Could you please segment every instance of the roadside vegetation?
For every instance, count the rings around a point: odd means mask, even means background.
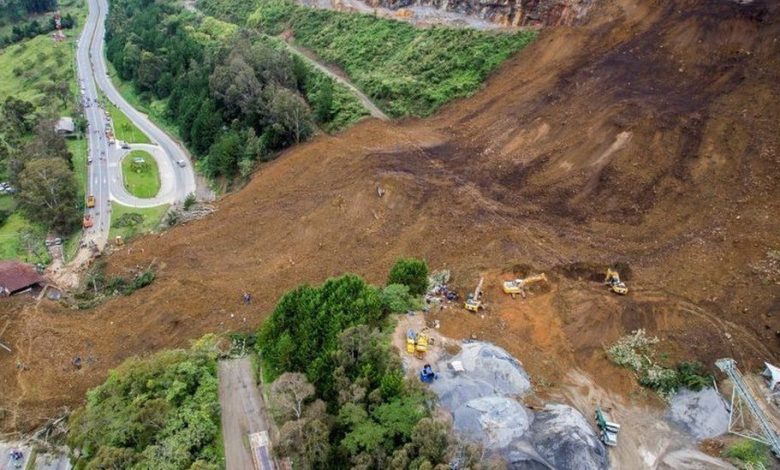
[[[145,358],[131,358],[110,372],[104,383],[88,392],[86,404],[70,416],[68,442],[72,449],[79,449],[80,455],[75,460],[75,468],[155,468],[215,470],[224,467],[219,418],[218,385],[216,374],[216,361],[218,354],[215,336],[206,336],[193,344],[189,350],[176,350],[164,351]]]
[[[152,198],[157,195],[160,189],[160,178],[158,166],[154,157],[146,151],[134,150],[127,154],[121,162],[124,186],[130,194],[140,198]]]
[[[309,138],[318,130],[337,131],[368,114],[356,99],[344,88],[287,53],[279,40],[256,33],[237,29],[235,25],[184,11],[178,2],[168,1],[150,3],[139,0],[118,0],[107,21],[108,35],[106,53],[121,80],[132,83],[132,92],[124,86],[124,93],[145,104],[153,116],[163,116],[168,128],[173,128],[196,157],[198,168],[209,178],[231,180],[239,176],[248,176],[256,163],[269,160],[280,150]]]
[[[432,417],[430,395],[419,383],[405,378],[400,359],[389,342],[394,323],[389,316],[392,310],[406,311],[407,303],[385,302],[389,295],[396,300],[400,298],[390,293],[403,290],[402,300],[418,283],[428,282],[426,277],[407,277],[408,284],[396,284],[383,290],[366,283],[357,276],[348,274],[315,287],[303,285],[283,296],[273,313],[260,330],[257,342],[266,378],[273,379],[270,392],[276,420],[280,427],[278,453],[291,459],[294,468],[428,468],[449,463],[454,456],[461,455],[463,467],[478,468],[475,461],[479,454],[476,448],[458,448],[449,425]]]
[[[198,6],[213,16],[248,26],[269,35],[291,32],[296,43],[311,50],[324,61],[340,66],[363,92],[370,96],[390,115],[396,117],[430,115],[447,101],[469,95],[479,88],[484,79],[507,58],[530,43],[536,36],[536,32],[503,33],[444,27],[417,28],[408,23],[379,18],[371,15],[339,12],[300,6],[289,0],[256,0],[248,2],[233,0],[199,0]]]
[[[698,362],[681,361],[674,365],[666,365],[663,360],[657,359],[654,346],[659,343],[659,339],[655,337],[648,337],[643,329],[639,329],[621,338],[607,349],[607,355],[615,364],[628,368],[634,372],[640,384],[657,392],[663,399],[667,400],[681,388],[697,391],[713,385],[713,377],[707,373],[703,365]]]
[[[144,133],[117,107],[104,98],[103,99],[112,121],[116,139],[129,143],[135,143],[146,144],[150,143],[148,136]]]
[[[112,241],[116,236],[120,236],[126,241],[140,234],[156,230],[160,225],[164,214],[168,211],[169,205],[166,204],[150,208],[134,208],[121,205],[114,202],[112,203],[111,222],[109,237]]]

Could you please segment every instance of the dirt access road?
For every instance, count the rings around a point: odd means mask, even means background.
[[[359,99],[361,103],[369,112],[371,116],[386,121],[391,119],[385,114],[384,114],[372,100],[355,86],[345,75],[331,66],[321,63],[312,52],[291,43],[286,40],[284,42],[289,52],[297,56],[347,88]]]
[[[221,410],[221,420],[226,462],[226,469],[231,470],[249,470],[254,469],[248,438],[248,434],[269,430],[268,421],[265,415],[263,401],[255,382],[250,360],[245,358],[220,361],[218,367],[219,389],[219,398]]]

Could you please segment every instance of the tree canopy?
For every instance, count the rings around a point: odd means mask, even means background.
[[[129,359],[111,372],[104,383],[88,392],[86,404],[71,416],[68,442],[71,447],[82,449],[77,468],[168,469],[216,469],[224,467],[221,452],[219,409],[217,390],[215,337],[207,336],[194,344],[190,350],[175,350],[165,351],[144,359],[138,358]]]
[[[401,258],[395,263],[390,272],[388,279],[388,284],[401,284],[408,287],[411,295],[421,295],[426,292],[428,284],[428,271],[427,264],[422,260],[415,258]]]

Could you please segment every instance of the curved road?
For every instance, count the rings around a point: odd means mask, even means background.
[[[77,47],[77,67],[85,115],[88,122],[88,155],[92,162],[89,167],[87,193],[96,197],[96,206],[87,210],[94,222],[94,228],[85,231],[85,240],[95,242],[100,250],[107,242],[110,225],[110,200],[132,207],[149,207],[181,201],[189,194],[196,192],[196,182],[192,165],[187,154],[175,141],[127,102],[116,89],[108,76],[104,55],[105,21],[108,9],[107,0],[88,0],[89,13]],[[149,151],[156,159],[160,172],[162,186],[160,192],[155,198],[141,199],[131,196],[124,188],[121,175],[121,158],[128,152],[107,140],[105,130],[109,121],[104,110],[98,106],[98,88],[150,139],[152,145],[132,145],[132,147]]]

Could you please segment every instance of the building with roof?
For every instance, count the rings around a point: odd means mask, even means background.
[[[75,124],[74,119],[70,117],[65,116],[60,118],[57,122],[55,126],[55,132],[59,135],[65,136],[74,134],[75,130]]]
[[[39,287],[46,281],[38,272],[34,266],[28,264],[11,261],[0,261],[0,297],[5,297],[21,293],[30,289]]]
[[[774,391],[780,382],[780,368],[777,367],[765,362],[765,368],[762,374],[767,380],[767,384],[770,390]]]

